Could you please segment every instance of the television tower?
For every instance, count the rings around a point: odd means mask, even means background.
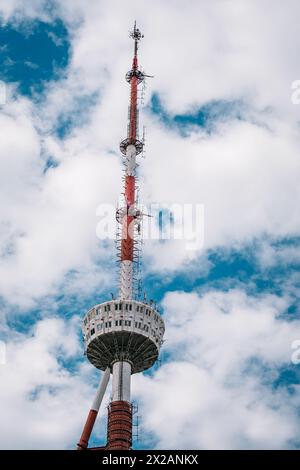
[[[120,265],[118,298],[98,304],[88,311],[83,320],[83,332],[86,356],[93,365],[104,372],[78,444],[78,449],[88,449],[88,443],[97,415],[111,375],[112,375],[112,397],[108,409],[107,442],[105,446],[92,448],[102,450],[130,450],[132,445],[132,407],[130,393],[131,375],[148,369],[156,362],[162,342],[165,329],[163,320],[159,312],[152,302],[148,303],[145,299],[140,300],[137,290],[135,274],[139,255],[138,238],[143,213],[137,205],[136,186],[136,157],[143,151],[143,141],[139,140],[138,131],[138,86],[147,76],[138,68],[138,45],[143,36],[135,23],[134,28],[130,35],[134,42],[134,52],[131,70],[126,75],[126,80],[130,85],[130,97],[128,131],[127,138],[121,142],[120,149],[124,159],[124,189],[122,206],[116,210],[116,217],[119,228],[117,232],[117,242]]]

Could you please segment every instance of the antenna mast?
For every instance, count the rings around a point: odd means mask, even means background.
[[[121,142],[120,149],[124,157],[124,199],[121,207],[117,209],[116,214],[119,229],[117,231],[117,245],[120,264],[119,295],[116,300],[112,294],[111,300],[100,303],[88,311],[84,318],[82,327],[87,358],[97,368],[105,372],[86,422],[81,438],[78,444],[78,449],[87,449],[89,440],[110,375],[112,373],[112,399],[108,407],[107,444],[100,449],[115,450],[129,450],[132,445],[132,420],[133,408],[130,398],[131,375],[145,370],[151,367],[157,360],[165,329],[163,320],[155,305],[148,303],[146,294],[143,301],[135,298],[134,293],[139,290],[134,275],[134,265],[139,265],[139,249],[138,245],[141,219],[145,215],[137,207],[136,166],[136,157],[143,151],[143,141],[139,140],[138,131],[138,86],[146,76],[138,67],[138,48],[139,42],[143,36],[135,24],[130,36],[134,41],[134,51],[131,71],[126,73],[126,79],[130,86],[130,101],[128,117],[128,137]]]

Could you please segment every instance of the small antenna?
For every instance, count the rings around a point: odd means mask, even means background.
[[[139,41],[140,39],[144,37],[144,36],[141,32],[136,26],[136,20],[134,23],[134,29],[129,33],[130,37],[132,37],[135,41]]]

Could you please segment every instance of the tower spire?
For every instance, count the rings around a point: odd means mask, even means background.
[[[130,86],[130,95],[129,114],[128,133],[127,138],[122,141],[120,145],[120,150],[125,156],[125,186],[124,190],[125,198],[125,207],[117,215],[117,220],[122,224],[121,241],[120,294],[120,299],[130,299],[133,295],[133,266],[135,252],[134,249],[136,244],[135,235],[135,227],[141,217],[139,212],[136,207],[136,156],[142,152],[143,144],[138,138],[138,106],[137,102],[138,90],[138,86],[144,79],[144,75],[138,68],[138,59],[137,57],[138,43],[143,36],[137,27],[135,22],[133,31],[129,34],[134,40],[134,54],[132,68],[126,75],[126,79]]]
[[[124,167],[125,175],[123,192],[124,196],[122,206],[116,210],[116,218],[120,228],[118,242],[120,265],[119,293],[118,298],[103,302],[93,307],[85,316],[83,322],[83,331],[86,355],[90,362],[99,369],[106,371],[91,409],[79,443],[79,448],[84,449],[88,447],[88,443],[93,427],[108,380],[108,376],[112,373],[112,399],[108,409],[107,443],[104,448],[110,450],[123,450],[130,449],[132,445],[132,408],[130,396],[131,375],[145,370],[152,366],[157,359],[162,342],[165,328],[163,320],[154,303],[147,303],[146,298],[141,301],[134,296],[134,264],[136,260],[137,242],[135,235],[138,229],[142,215],[136,204],[136,157],[142,152],[143,142],[138,139],[138,85],[144,80],[145,76],[138,66],[138,45],[143,35],[134,23],[134,30],[130,34],[134,41],[134,53],[131,70],[126,74],[126,80],[130,85],[129,119],[127,136],[119,146],[124,158]]]
[[[138,47],[138,43],[144,36],[141,32],[136,26],[136,22],[135,20],[133,29],[130,33],[130,38],[131,36],[134,40],[134,52],[133,63],[132,65],[133,69],[137,69],[138,67],[138,61],[137,57]]]

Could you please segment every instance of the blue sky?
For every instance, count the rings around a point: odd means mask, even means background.
[[[23,22],[15,24],[12,23],[2,24],[1,31],[1,61],[2,65],[1,76],[2,80],[16,84],[20,93],[29,96],[34,96],[35,93],[41,93],[48,82],[57,79],[69,63],[70,45],[68,37],[68,31],[62,21],[58,20],[50,24],[38,20],[32,21],[24,20]]]
[[[121,187],[121,157],[117,148],[126,131],[128,89],[124,76],[131,62],[131,43],[126,35],[135,17],[146,34],[140,52],[142,65],[156,77],[147,82],[145,106],[141,110],[141,123],[147,126],[146,158],[139,163],[141,198],[144,202],[204,204],[204,249],[188,252],[182,242],[146,241],[143,250],[143,284],[149,298],[156,299],[165,315],[167,330],[160,363],[149,372],[133,378],[133,400],[139,404],[140,438],[135,447],[182,448],[300,448],[299,390],[300,366],[291,362],[292,342],[300,338],[299,301],[300,289],[299,264],[300,223],[298,213],[299,193],[299,112],[289,101],[290,84],[298,72],[290,46],[295,43],[297,28],[284,7],[275,1],[273,20],[266,23],[264,33],[258,27],[263,18],[263,8],[258,0],[235,12],[232,3],[228,10],[201,1],[202,9],[194,2],[182,18],[177,5],[167,6],[156,0],[152,12],[160,17],[154,26],[133,1],[128,9],[117,9],[117,3],[91,2],[88,7],[80,0],[73,6],[68,1],[64,7],[54,3],[49,11],[41,0],[29,8],[16,0],[9,8],[1,5],[0,50],[0,79],[6,84],[7,100],[1,107],[2,149],[0,153],[3,193],[0,232],[1,257],[0,288],[2,315],[0,332],[7,346],[7,361],[0,369],[5,384],[1,397],[3,421],[2,444],[6,448],[74,448],[99,379],[84,357],[80,328],[82,315],[92,306],[109,298],[117,289],[113,242],[106,244],[96,238],[96,207],[102,203],[116,204]],[[106,410],[103,405],[92,443],[103,442]],[[277,25],[290,30],[275,59]],[[174,43],[174,49],[161,42],[163,30]],[[17,420],[25,424],[28,435],[16,428]],[[16,401],[13,421],[7,412]],[[175,27],[181,19],[182,35]],[[173,18],[166,26],[163,18]],[[235,407],[229,416],[228,405]]]

